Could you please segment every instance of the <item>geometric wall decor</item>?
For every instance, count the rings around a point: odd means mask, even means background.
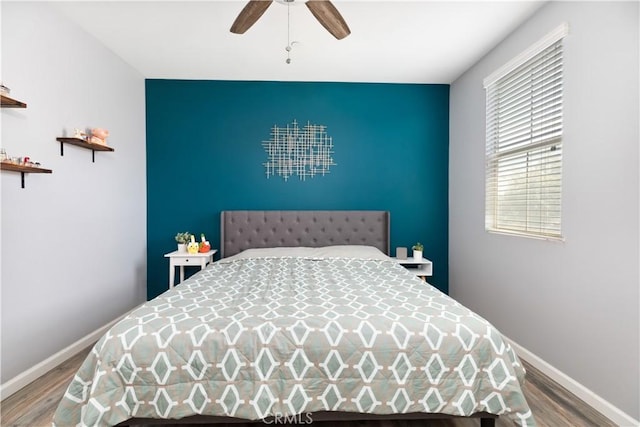
[[[267,155],[267,162],[263,163],[266,169],[266,177],[280,175],[286,182],[292,175],[297,175],[301,181],[305,181],[307,177],[311,177],[328,174],[330,166],[336,165],[331,155],[334,153],[332,138],[326,134],[326,126],[307,123],[301,130],[296,121],[283,127],[273,126],[269,140],[262,143]]]

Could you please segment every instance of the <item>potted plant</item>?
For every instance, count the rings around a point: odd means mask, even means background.
[[[421,260],[422,258],[423,251],[424,247],[420,242],[418,242],[412,247],[413,251],[413,256],[414,260]]]
[[[191,240],[191,233],[189,232],[180,232],[176,234],[175,239],[177,243],[178,251],[181,252],[185,252],[187,251],[186,247],[187,245]]]

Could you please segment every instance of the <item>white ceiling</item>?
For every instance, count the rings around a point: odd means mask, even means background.
[[[287,64],[287,5],[274,2],[257,23],[243,35],[231,34],[229,28],[246,3],[242,0],[227,1],[102,1],[53,2],[54,5],[147,78],[176,79],[373,82],[414,83],[451,83],[540,7],[544,1],[391,1],[337,0],[333,2],[351,28],[351,35],[338,42],[316,20],[303,3],[290,6],[291,41],[297,41],[291,51],[292,64]]]

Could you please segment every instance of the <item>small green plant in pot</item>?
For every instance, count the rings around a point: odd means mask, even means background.
[[[421,260],[422,258],[424,246],[419,242],[418,242],[412,247],[413,251],[413,256],[414,260]]]
[[[176,234],[175,239],[178,245],[178,251],[182,252],[186,252],[186,246],[191,240],[191,233],[189,232],[180,232]]]

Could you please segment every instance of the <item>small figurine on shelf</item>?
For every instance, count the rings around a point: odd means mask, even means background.
[[[206,240],[204,233],[201,233],[201,241],[199,245],[199,252],[204,253],[208,252],[211,248],[210,242]]]
[[[109,135],[109,131],[105,129],[99,128],[95,128],[91,130],[91,135],[90,142],[103,145],[107,145],[107,141],[106,140]]]
[[[86,140],[86,133],[77,128],[74,128],[74,134],[73,138],[82,139],[82,140]]]
[[[188,245],[187,248],[188,253],[193,254],[194,254],[198,253],[199,249],[199,245],[195,240],[195,236],[193,235],[191,235],[191,240]]]

